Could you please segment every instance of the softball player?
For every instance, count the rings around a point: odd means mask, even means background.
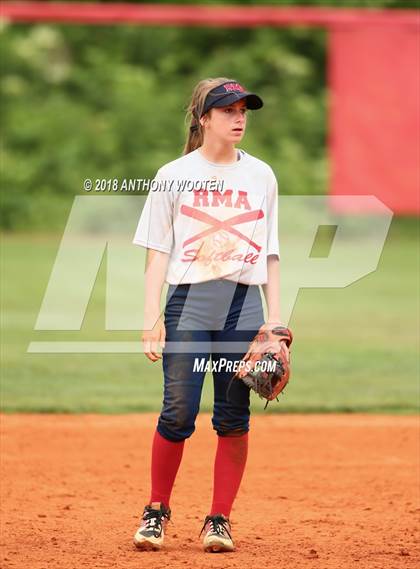
[[[138,549],[158,549],[163,545],[166,526],[171,517],[170,496],[182,457],[185,441],[194,432],[205,372],[212,370],[214,385],[214,407],[212,423],[217,436],[212,503],[202,529],[204,551],[234,551],[230,520],[231,509],[239,488],[247,459],[250,410],[250,389],[241,381],[233,381],[228,394],[227,387],[237,364],[246,353],[248,345],[259,329],[279,325],[279,250],[277,226],[277,182],[270,165],[235,147],[244,137],[247,121],[247,111],[261,108],[263,103],[260,97],[245,90],[236,80],[225,78],[204,79],[195,86],[188,109],[189,131],[183,155],[159,169],[143,209],[133,242],[147,248],[143,344],[144,353],[153,363],[162,357],[164,381],[163,402],[152,443],[150,500],[144,509],[141,524],[133,539]],[[163,320],[160,314],[161,290],[166,280],[168,287]],[[268,309],[268,322],[264,322],[260,285],[264,293]],[[162,346],[162,356],[158,352],[158,345]]]

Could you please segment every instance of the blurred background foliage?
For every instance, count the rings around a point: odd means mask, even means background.
[[[135,25],[93,26],[44,24],[32,25],[12,25],[4,21],[1,25],[2,74],[1,93],[2,127],[1,165],[2,183],[2,210],[1,227],[6,230],[57,231],[63,228],[75,194],[84,194],[82,185],[85,178],[151,178],[161,165],[181,155],[186,133],[184,117],[190,94],[196,82],[205,77],[229,76],[236,79],[265,98],[264,110],[250,116],[247,133],[240,147],[270,163],[277,175],[281,194],[321,194],[327,191],[328,169],[326,150],[328,93],[326,87],[326,34],[324,30],[304,27],[240,29],[201,27],[144,27]],[[330,2],[296,0],[274,4],[348,7],[391,8],[415,7],[417,2],[386,1]],[[233,1],[229,4],[268,4],[260,1]],[[221,4],[209,1],[192,4]]]

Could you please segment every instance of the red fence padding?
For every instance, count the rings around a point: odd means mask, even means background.
[[[419,25],[419,16],[415,10],[398,10],[336,9],[313,7],[240,6],[217,6],[109,3],[105,4],[72,2],[65,3],[37,2],[2,2],[0,6],[1,17],[14,22],[58,22],[96,24],[115,24],[120,23],[154,25],[220,26],[229,27],[282,26],[298,25],[328,27],[335,25],[352,25],[364,23],[379,25]]]
[[[377,197],[396,213],[420,213],[420,54],[420,36],[398,26],[391,29],[362,26],[349,31],[335,30],[330,33],[330,78],[331,96],[329,145],[331,154],[332,173],[330,190],[332,194],[371,194]]]

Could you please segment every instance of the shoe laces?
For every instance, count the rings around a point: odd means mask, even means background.
[[[170,510],[161,509],[154,509],[150,506],[146,506],[142,518],[145,522],[146,529],[152,529],[157,537],[161,534],[162,530],[162,523],[163,519],[170,520]]]
[[[217,515],[210,516],[210,515],[206,516],[203,526],[200,533],[200,537],[207,524],[209,524],[209,531],[210,531],[219,535],[228,535],[231,540],[232,538],[229,530],[230,526],[229,520],[221,514],[215,514]]]

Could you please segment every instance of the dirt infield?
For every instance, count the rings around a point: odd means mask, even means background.
[[[419,502],[419,420],[415,417],[344,415],[273,415],[252,417],[248,463],[242,485],[231,516],[237,551],[229,554],[204,554],[198,535],[211,500],[212,468],[216,442],[209,415],[199,415],[195,434],[187,441],[171,504],[173,518],[168,530],[165,550],[160,552],[137,552],[131,542],[144,503],[149,497],[149,452],[157,414],[116,416],[80,415],[2,415],[2,500],[1,566],[7,568],[140,568],[155,569],[248,568],[255,565],[280,569],[333,568],[418,568],[420,561],[420,549],[418,540]]]

